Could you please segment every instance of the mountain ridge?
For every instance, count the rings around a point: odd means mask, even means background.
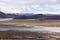
[[[32,19],[45,20],[60,20],[60,15],[57,15],[53,14],[55,15],[49,14],[27,14],[29,13],[25,14],[25,12],[23,15],[19,14],[20,15],[12,14],[7,14],[3,12],[0,12],[0,18],[7,18],[20,19]]]
[[[6,14],[0,11],[0,18],[9,18],[11,17]]]

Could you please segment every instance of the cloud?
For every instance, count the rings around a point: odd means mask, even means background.
[[[42,12],[47,12],[45,11],[50,12],[56,12],[60,13],[60,0],[0,0],[0,9],[1,11],[9,13],[9,12],[14,13],[18,13],[16,12],[20,13],[18,12],[23,13],[29,12],[29,13]]]

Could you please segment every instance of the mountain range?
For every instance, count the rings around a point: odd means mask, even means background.
[[[0,18],[8,18],[21,19],[33,19],[46,20],[60,20],[60,15],[57,15],[53,14],[55,15],[49,14],[36,14],[30,13],[32,14],[28,13],[16,14],[7,14],[3,12],[0,12]]]

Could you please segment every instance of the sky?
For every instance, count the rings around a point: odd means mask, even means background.
[[[0,11],[2,11],[6,13],[36,13],[34,14],[39,13],[44,13],[44,14],[48,13],[49,15],[49,13],[54,14],[60,14],[60,0],[0,0]]]

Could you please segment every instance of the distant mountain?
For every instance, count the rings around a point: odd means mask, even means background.
[[[0,18],[9,18],[11,17],[6,14],[0,11]]]
[[[21,19],[31,19],[44,20],[60,20],[60,15],[50,14],[34,14],[30,13],[32,14],[28,13],[24,13],[20,14],[22,13],[18,14],[8,14],[1,12],[0,13],[0,18],[8,18]]]
[[[12,14],[6,14],[12,18],[14,18],[20,15]]]
[[[54,15],[59,16],[60,16],[60,14],[45,14],[43,15],[50,16],[56,16]]]
[[[43,17],[45,18],[46,16],[42,14],[36,14],[32,15],[28,15],[30,16],[25,15],[21,16],[18,16],[14,19],[39,19]]]
[[[60,20],[60,15],[55,15],[51,16],[46,16],[49,17],[45,19],[54,20]]]
[[[26,15],[20,16],[18,16],[13,19],[33,19],[44,20],[60,20],[60,15],[51,15],[39,14],[36,14],[27,16]]]
[[[32,14],[28,13],[17,13],[13,14],[13,13],[10,14],[10,13],[6,15],[8,15],[12,18],[14,18],[21,19],[19,18],[24,19],[27,17],[27,16],[31,16],[35,14],[31,13]],[[24,16],[25,18],[23,18]]]

